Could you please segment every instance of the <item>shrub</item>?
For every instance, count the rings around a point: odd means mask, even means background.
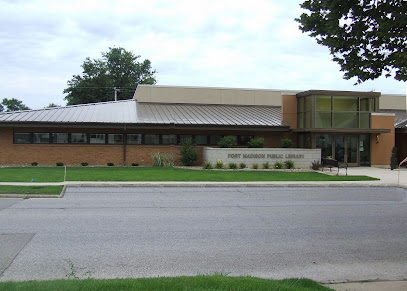
[[[246,168],[246,164],[245,163],[241,163],[239,166],[241,170],[242,169]]]
[[[181,157],[180,161],[182,162],[184,166],[193,166],[194,162],[198,159],[198,152],[192,139],[193,138],[187,138],[182,140],[181,145],[180,151]]]
[[[213,167],[211,163],[209,162],[205,162],[203,166],[204,169],[209,169],[207,170],[212,169],[213,169]]]
[[[258,137],[256,138],[254,138],[250,140],[247,144],[249,148],[263,148],[264,146],[264,138]]]
[[[253,164],[252,167],[254,169],[258,169],[258,164]]]
[[[218,141],[218,146],[221,148],[232,148],[232,147],[237,145],[236,137],[232,136],[225,136]]]
[[[283,168],[283,164],[280,162],[276,162],[273,167],[275,169],[282,169]]]
[[[164,167],[173,166],[174,162],[174,159],[172,155],[158,152],[157,151],[154,155],[153,153],[153,166],[160,167]]]
[[[88,163],[87,162],[83,162],[82,161],[81,166],[88,166]]]
[[[292,146],[293,145],[293,141],[291,139],[287,138],[282,138],[280,141],[280,146],[283,148],[288,148]]]
[[[313,161],[311,165],[311,169],[314,170],[320,170],[320,169],[322,166],[320,161]]]
[[[32,162],[31,165],[34,166],[38,166],[38,163],[36,162]]]
[[[229,165],[228,165],[230,169],[236,170],[237,168],[238,167],[236,163],[229,163]]]
[[[62,162],[58,162],[57,161],[56,166],[64,166],[64,163]]]
[[[293,169],[294,167],[294,162],[292,160],[288,160],[284,162],[284,165],[286,169]]]
[[[131,166],[135,167],[140,165],[137,163],[132,163]]]
[[[218,169],[223,169],[224,167],[224,162],[218,159],[216,165],[214,166]]]
[[[109,163],[108,161],[107,166],[110,166],[108,167],[114,166],[114,163],[110,162]]]
[[[263,164],[263,168],[265,169],[269,169],[270,167],[270,166],[269,162],[267,162]]]

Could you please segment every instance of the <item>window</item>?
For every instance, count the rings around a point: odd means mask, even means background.
[[[71,143],[76,144],[83,144],[87,143],[87,134],[83,133],[72,133],[71,136]]]
[[[90,144],[105,144],[106,142],[105,138],[105,134],[90,134]]]
[[[68,142],[68,133],[52,133],[52,142],[55,144],[67,144]]]
[[[31,134],[29,133],[14,133],[14,143],[17,144],[27,144],[31,143]]]
[[[118,145],[123,144],[123,134],[108,134],[108,144],[116,144]]]
[[[316,137],[316,148],[320,148],[321,150],[321,157],[324,158],[328,157],[328,156],[332,157],[332,137],[331,135],[323,134],[317,134]]]
[[[186,139],[193,139],[193,136],[191,135],[180,135],[180,143],[181,143]]]
[[[160,143],[159,134],[146,134],[145,137],[145,144],[148,145],[158,145]]]
[[[219,135],[211,135],[209,139],[209,144],[212,145],[217,145],[218,141],[223,137]]]
[[[195,138],[195,144],[198,145],[207,145],[208,143],[208,136],[206,135],[196,135]]]
[[[50,141],[50,134],[48,133],[34,133],[33,136],[33,143],[43,144],[51,142]]]
[[[169,134],[171,135],[162,135],[162,144],[167,145],[176,144],[177,142],[177,136],[173,134]]]
[[[253,137],[254,136],[238,136],[237,143],[237,144],[242,146],[246,146],[248,143]]]
[[[142,144],[142,134],[127,134],[127,144]]]

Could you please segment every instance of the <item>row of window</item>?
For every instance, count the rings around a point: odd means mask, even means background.
[[[111,134],[89,133],[14,133],[14,143],[17,144],[102,144],[121,145],[125,143],[131,145],[176,145],[181,143],[183,139],[190,138],[194,140],[196,145],[217,145],[218,141],[223,137],[220,135],[186,135],[164,134]],[[235,136],[238,145],[247,145],[247,143],[253,136]]]

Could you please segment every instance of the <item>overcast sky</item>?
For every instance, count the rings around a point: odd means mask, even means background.
[[[157,85],[172,85],[302,90],[317,89],[370,91],[386,93],[405,94],[406,85],[391,78],[381,78],[354,87],[355,80],[344,80],[338,64],[332,61],[327,48],[317,45],[315,40],[300,31],[294,19],[303,13],[299,5],[303,0],[238,1],[208,0],[198,1],[188,0],[180,1],[130,0],[94,1],[0,0],[0,58],[1,62],[0,77],[0,98],[17,98],[33,109],[45,107],[51,102],[65,106],[63,90],[67,87],[67,81],[75,74],[81,74],[81,65],[86,57],[98,58],[112,46],[122,47],[152,62],[152,67],[157,70]]]

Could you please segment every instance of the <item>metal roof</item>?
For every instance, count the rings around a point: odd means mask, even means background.
[[[151,103],[137,102],[137,100],[126,100],[120,101],[86,104],[70,106],[11,112],[0,113],[0,123],[32,123],[36,124],[43,123],[57,123],[84,124],[88,123],[117,124],[128,124],[161,125],[172,124],[176,125],[221,126],[288,127],[281,120],[281,107],[267,106],[225,105],[191,104],[157,103]]]
[[[386,109],[378,111],[381,113],[394,113],[395,115],[395,128],[406,128],[407,126],[407,111],[405,110],[397,110]]]

